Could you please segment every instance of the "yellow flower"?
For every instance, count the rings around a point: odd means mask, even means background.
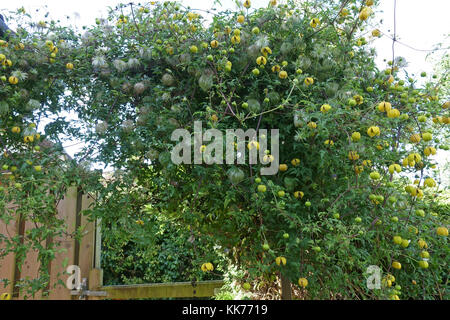
[[[394,82],[394,78],[391,74],[388,78],[387,82],[390,84],[392,84]]]
[[[343,17],[344,17],[348,16],[349,12],[349,10],[345,8],[343,8],[340,13],[340,16]]]
[[[436,182],[431,178],[426,178],[424,181],[424,185],[431,188],[431,187],[435,187],[436,186]]]
[[[364,171],[364,167],[362,166],[355,166],[355,170],[354,168],[356,174],[358,174],[358,175]]]
[[[419,134],[413,134],[410,138],[410,142],[415,143],[419,143],[421,140],[421,138]]]
[[[320,20],[317,18],[313,18],[310,22],[310,26],[313,28],[315,28],[320,24]]]
[[[275,72],[279,72],[281,68],[279,65],[274,65],[271,70],[275,73]]]
[[[371,137],[373,137],[377,135],[380,135],[380,131],[379,127],[375,126],[370,127],[367,131],[367,134]]]
[[[204,272],[213,271],[214,269],[213,265],[212,264],[208,262],[209,263],[203,263],[201,267],[201,270]]]
[[[426,147],[424,150],[424,154],[427,156],[434,155],[436,154],[436,149],[433,147]]]
[[[351,138],[353,142],[357,142],[358,141],[361,139],[361,134],[358,132],[353,132]]]
[[[300,199],[304,197],[304,193],[301,191],[298,191],[294,192],[294,197],[298,199],[299,197]]]
[[[380,37],[381,33],[379,29],[376,29],[372,31],[372,36],[375,37]]]
[[[188,20],[191,21],[198,18],[198,15],[192,12],[189,12],[187,15]]]
[[[233,44],[239,44],[240,42],[240,37],[235,35],[231,38],[232,45]]]
[[[391,174],[393,174],[395,172],[401,172],[401,168],[400,165],[396,164],[391,164],[388,169]]]
[[[11,294],[7,293],[2,293],[0,296],[0,300],[11,300]]]
[[[329,104],[325,104],[321,106],[320,110],[322,113],[326,113],[332,109],[332,108]]]
[[[356,151],[349,151],[348,158],[353,161],[358,160],[360,156],[359,155]]]
[[[445,227],[438,227],[436,231],[437,235],[446,237],[446,235],[447,237],[449,233],[447,228]]]
[[[14,127],[10,130],[14,133],[20,133],[21,130],[20,127],[14,126],[16,127]]]
[[[276,264],[279,265],[286,265],[286,261],[287,262],[285,257],[277,257],[275,260]]]
[[[219,46],[219,42],[216,40],[212,40],[210,43],[211,47],[213,48],[217,48]]]
[[[264,164],[265,163],[273,162],[274,160],[274,156],[272,155],[264,155],[263,160]]]
[[[397,109],[392,109],[387,112],[387,116],[390,118],[398,118],[400,115],[400,111]]]
[[[353,98],[357,103],[359,105],[363,103],[364,101],[363,97],[360,95],[356,95],[354,96],[353,97]]]
[[[256,63],[259,65],[264,64],[262,65],[266,65],[267,61],[267,59],[263,56],[261,56],[256,59]]]
[[[197,46],[193,45],[190,47],[190,52],[194,54],[198,52],[198,50]]]
[[[251,5],[251,1],[249,0],[245,0],[243,4],[243,5],[245,8],[249,8]]]
[[[174,51],[173,47],[167,47],[166,49],[166,53],[170,54],[168,55],[173,55]]]
[[[411,161],[420,162],[421,160],[421,156],[417,153],[413,153],[408,155],[408,160]]]
[[[307,287],[308,283],[308,280],[305,278],[299,278],[298,282],[299,286],[303,288]]]
[[[316,123],[311,121],[311,122],[308,123],[307,126],[312,129],[313,129],[317,128],[317,124]]]
[[[363,160],[362,164],[364,165],[362,166],[368,166],[366,167],[371,166],[372,163],[371,160]]]
[[[267,54],[272,54],[272,49],[271,51],[270,47],[265,47],[261,48],[261,53],[266,57],[269,55]]]
[[[378,110],[381,112],[389,112],[387,111],[391,110],[391,104],[388,102],[383,101],[378,104]]]
[[[23,50],[25,47],[23,43],[19,43],[13,47],[17,50]]]
[[[305,85],[312,85],[314,83],[314,79],[310,77],[307,77],[304,81]]]
[[[243,24],[245,20],[245,17],[243,15],[239,15],[237,18],[237,22],[241,24]]]
[[[371,13],[372,13],[372,9],[371,11],[370,7],[364,7],[361,11],[359,15],[359,19],[362,21],[363,21],[367,20]]]
[[[422,137],[424,141],[430,141],[432,138],[432,134],[428,132],[426,132],[422,134]]]
[[[259,143],[257,141],[253,140],[249,142],[247,146],[249,150],[253,150],[251,149],[255,148],[258,150],[259,150]]]
[[[19,81],[19,79],[18,78],[14,76],[10,76],[8,80],[10,84],[13,84],[14,85],[18,83]]]
[[[24,142],[29,143],[33,142],[34,140],[34,136],[30,135],[31,136],[25,136],[24,138]]]
[[[286,71],[280,71],[279,74],[279,78],[282,79],[286,79],[288,75]]]

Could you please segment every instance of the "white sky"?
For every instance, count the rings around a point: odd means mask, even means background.
[[[396,21],[398,40],[416,49],[432,49],[436,44],[446,41],[443,47],[450,47],[450,38],[445,39],[445,35],[450,35],[450,20],[448,16],[450,9],[450,0],[397,0]],[[94,24],[96,17],[106,17],[108,5],[113,7],[119,3],[130,3],[125,0],[85,0],[71,1],[69,6],[68,1],[54,0],[17,0],[0,3],[0,12],[7,16],[7,10],[14,10],[23,6],[37,21],[43,19],[43,15],[48,11],[53,19],[59,19],[64,23],[69,22],[78,26]],[[433,60],[437,61],[444,50],[437,52],[432,59],[425,60],[427,52],[413,50],[396,42],[395,55],[405,57],[409,63],[408,72],[418,74],[425,70],[429,75],[433,68]],[[382,0],[376,12],[377,21],[383,20],[383,24],[378,27],[384,33],[393,35],[394,0]],[[384,67],[383,59],[392,60],[392,40],[386,37],[382,37],[373,43],[378,53],[377,62],[380,67]],[[183,4],[192,8],[207,10],[214,7],[214,0],[180,0]],[[236,7],[234,0],[221,0],[222,7],[215,6],[219,9],[232,9]],[[269,0],[252,0],[252,9],[268,5]],[[370,32],[374,28],[368,27],[366,31]],[[67,21],[66,17],[70,15],[71,19]],[[41,9],[38,13],[35,9]]]
[[[402,42],[416,49],[432,49],[437,43],[444,42],[443,47],[450,47],[450,38],[445,39],[445,35],[450,35],[450,20],[448,16],[450,9],[450,0],[397,0],[396,21],[397,38]],[[64,24],[67,20],[64,16],[71,16],[69,22],[78,26],[95,24],[95,18],[106,17],[108,5],[112,7],[122,2],[129,3],[129,1],[109,0],[81,0],[68,2],[59,0],[16,0],[0,2],[0,13],[7,15],[7,10],[14,10],[23,6],[38,21],[42,19],[44,14],[48,11],[53,19],[60,19]],[[440,51],[435,54],[432,59],[425,59],[428,52],[413,50],[396,42],[395,55],[405,57],[409,64],[407,68],[408,72],[418,74],[425,70],[429,76],[432,72],[434,63],[445,51]],[[376,12],[377,21],[384,21],[378,28],[384,33],[393,35],[394,0],[382,0]],[[373,43],[378,53],[377,62],[380,68],[384,68],[383,59],[392,60],[392,40],[386,37],[382,37]],[[214,0],[182,0],[183,5],[193,8],[206,10],[214,7]],[[222,6],[216,9],[235,9],[235,4],[233,0],[221,0]],[[252,0],[252,8],[267,6],[269,0]],[[73,155],[81,147],[78,145],[67,149],[68,153]],[[47,8],[36,13],[36,9],[43,8]],[[373,30],[370,26],[367,31]],[[448,152],[444,158],[448,158]]]
[[[450,0],[397,0],[397,34],[400,41],[418,49],[430,49],[438,43],[444,41],[444,35],[450,34],[450,20],[447,15],[450,10]],[[94,23],[97,17],[105,17],[107,13],[107,7],[130,2],[125,0],[85,0],[71,1],[69,6],[68,1],[54,0],[17,0],[0,3],[0,12],[4,10],[14,10],[22,6],[39,21],[46,10],[35,13],[36,9],[46,6],[50,16],[63,22],[68,21],[63,17],[68,16],[72,17],[71,22],[77,25],[89,25]],[[416,51],[396,43],[396,55],[405,56],[410,63],[408,71],[419,73],[423,71],[432,72],[432,63],[425,62],[426,52]],[[376,14],[378,20],[383,20],[380,30],[392,36],[393,28],[393,15],[394,0],[382,0]],[[379,55],[377,62],[381,63],[384,58],[391,59],[391,50],[392,40],[383,37],[375,42],[375,46]],[[207,10],[214,7],[214,0],[181,0],[183,4],[192,8]],[[216,5],[216,9],[235,9],[235,4],[233,0],[221,0],[222,6],[221,8]],[[252,8],[267,6],[269,0],[252,0]],[[446,48],[450,45],[448,38]]]

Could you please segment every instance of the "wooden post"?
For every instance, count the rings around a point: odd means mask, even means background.
[[[94,266],[92,267],[99,269],[101,268],[101,218],[100,218],[95,221],[95,235],[94,262]]]
[[[88,289],[91,291],[99,291],[101,288],[103,284],[103,270],[101,269],[95,268],[91,270],[90,269],[89,276],[88,285]],[[103,297],[93,296],[89,296],[88,299],[91,300],[101,300],[102,298]]]
[[[281,279],[281,288],[282,292],[281,293],[281,299],[284,300],[292,300],[292,295],[291,284],[289,280],[283,276],[280,275]]]

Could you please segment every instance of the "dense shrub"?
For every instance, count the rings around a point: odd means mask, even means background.
[[[45,133],[49,138],[59,133],[73,135],[86,142],[86,147],[77,158],[114,167],[117,174],[111,182],[103,184],[93,176],[84,182],[84,189],[100,195],[97,205],[90,213],[102,219],[107,235],[106,243],[113,247],[109,268],[123,261],[119,250],[126,250],[130,260],[120,266],[132,265],[133,253],[144,255],[142,261],[177,249],[164,249],[164,244],[177,245],[153,229],[161,219],[171,224],[164,234],[176,226],[188,229],[196,245],[216,244],[233,265],[245,272],[242,282],[250,283],[250,290],[258,286],[256,279],[272,279],[277,272],[301,287],[306,298],[445,298],[448,264],[448,211],[433,213],[427,200],[436,190],[434,153],[441,147],[448,148],[435,138],[439,135],[448,136],[449,104],[440,93],[441,79],[431,79],[422,85],[404,71],[405,59],[394,56],[381,71],[374,63],[375,51],[368,45],[380,35],[369,28],[368,23],[376,13],[371,1],[310,1],[280,5],[271,0],[267,8],[253,10],[249,0],[236,12],[215,13],[209,27],[198,12],[170,2],[145,5],[123,5],[111,11],[107,20],[100,20],[81,35],[52,23],[33,32],[18,29],[17,36],[0,50],[13,64],[2,71],[8,76],[0,88],[0,101],[7,101],[9,108],[2,116],[4,149],[33,149],[10,129],[16,125],[23,129],[45,116],[70,109],[79,119],[73,122],[59,118],[46,126]],[[203,129],[279,129],[280,146],[280,170],[274,176],[259,176],[262,164],[246,165],[174,165],[169,155],[175,144],[170,135],[177,127],[194,131],[194,121],[203,121]],[[173,280],[178,266],[159,257],[154,267],[139,263],[122,274],[125,281]],[[379,290],[369,290],[366,285],[366,270],[372,264],[382,269],[383,287]],[[211,259],[207,250],[194,253],[197,268]],[[15,181],[30,181],[35,174],[26,165]],[[191,260],[192,251],[172,256],[180,261]],[[136,252],[133,246],[142,242],[156,246]],[[27,110],[30,99],[38,100],[39,108]],[[245,149],[258,148],[259,143],[247,141]],[[111,281],[118,281],[119,276],[112,275]],[[192,274],[188,269],[179,274]]]

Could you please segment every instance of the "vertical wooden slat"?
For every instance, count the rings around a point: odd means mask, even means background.
[[[94,268],[101,269],[101,220],[100,218],[96,220],[95,229],[95,241],[94,260]]]
[[[34,250],[28,250],[27,254],[23,264],[21,268],[20,278],[26,280],[30,280],[35,279],[39,277],[39,273],[40,263],[38,257],[38,251]],[[41,297],[41,292],[39,292],[32,298],[28,293],[24,292],[20,292],[19,299],[24,299],[26,295],[26,299],[40,299]],[[25,220],[24,229],[24,237],[26,242],[26,234],[27,230],[32,230],[36,226],[31,222]],[[45,240],[41,244],[45,247]]]
[[[89,274],[88,289],[92,291],[98,291],[103,285],[103,270],[98,268],[94,268],[90,270]],[[91,296],[87,298],[89,299],[87,300],[101,300],[102,298],[103,297]]]
[[[22,259],[22,258],[15,254],[15,261],[14,266],[15,264],[13,283],[13,292],[12,297],[14,298],[18,298],[19,296],[19,289],[17,286],[19,283],[21,276],[22,268],[23,264],[21,263]],[[21,213],[20,212],[17,216],[16,225],[16,235],[20,236],[20,240],[19,241],[22,245],[24,240],[23,237],[25,226],[25,221],[24,221]]]
[[[62,276],[66,269],[62,265],[64,260],[67,258],[67,265],[71,265],[74,264],[75,239],[69,235],[75,233],[76,223],[77,191],[77,187],[69,187],[66,195],[62,201],[58,204],[58,216],[66,222],[67,230],[67,236],[64,238],[53,239],[53,241],[59,243],[59,246],[66,249],[66,251],[55,255],[55,258],[52,262],[51,269],[50,292],[49,299],[54,300],[71,300],[70,291],[66,287],[56,283],[59,278],[65,283],[68,276]]]
[[[81,225],[83,228],[83,236],[81,242],[79,246],[79,264],[81,271],[81,278],[89,279],[89,272],[94,266],[95,235],[95,224],[93,221],[89,221],[87,216],[81,215]],[[82,215],[83,211],[88,209],[93,202],[93,198],[88,194],[83,194],[82,198],[81,209],[81,213]]]

